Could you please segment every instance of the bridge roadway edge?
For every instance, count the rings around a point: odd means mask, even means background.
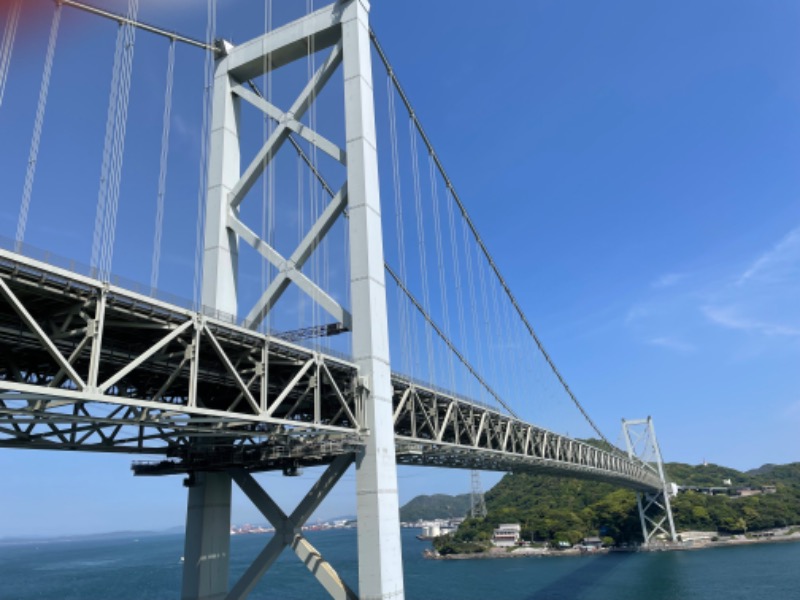
[[[58,388],[15,381],[8,363],[0,366],[0,423],[7,425],[0,434],[0,447],[166,455],[165,462],[136,464],[139,474],[182,473],[192,470],[192,461],[221,468],[238,465],[256,471],[328,464],[337,455],[356,451],[364,441],[356,426],[343,420],[333,423],[313,422],[309,412],[260,414],[243,410],[213,410],[154,401],[151,397],[123,397],[113,390],[105,394],[77,390],[66,378]],[[416,382],[396,373],[392,375],[393,401],[398,464],[484,470],[540,472],[604,481],[641,491],[658,491],[662,486],[640,464],[510,417],[487,406]],[[139,325],[165,331],[183,321],[204,318],[227,346],[227,339],[269,345],[276,358],[292,364],[284,380],[310,361],[318,360],[327,366],[342,390],[354,389],[358,371],[353,363],[339,356],[321,355],[299,345],[253,332],[221,319],[221,315],[209,316],[84,276],[0,248],[0,276],[11,288],[35,303],[70,295],[81,303],[105,289],[112,297],[109,311],[127,311]],[[37,365],[47,360],[47,353],[35,336],[26,333],[6,301],[0,299],[0,356],[8,356],[23,347],[34,354]],[[186,452],[186,438],[191,432],[231,439],[231,445],[219,448],[215,456],[193,456]],[[93,428],[107,432],[119,427],[136,429],[138,434],[122,439],[95,436],[80,439]],[[340,399],[326,394],[330,406],[321,412],[343,411]],[[66,356],[77,342],[57,339],[56,344]],[[345,393],[350,411],[355,414],[359,410],[355,393]],[[108,413],[119,406],[136,410],[124,418]],[[142,422],[141,413],[160,411],[162,417]],[[64,408],[79,403],[87,412],[67,413]],[[116,360],[113,371],[123,364],[116,348],[109,349]],[[189,427],[188,414],[204,419]],[[239,393],[235,385],[228,380],[229,394]],[[58,370],[54,362],[48,380],[48,385]],[[38,433],[52,426],[62,433]],[[36,427],[31,434],[21,434],[33,423]],[[103,406],[107,411],[98,413],[90,408]]]

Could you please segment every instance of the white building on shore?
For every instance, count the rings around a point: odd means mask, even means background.
[[[493,531],[492,542],[495,547],[510,547],[517,546],[519,543],[521,531],[521,525],[517,523],[513,524],[501,524]]]

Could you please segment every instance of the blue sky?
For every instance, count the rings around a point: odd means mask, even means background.
[[[621,419],[653,415],[665,459],[696,464],[705,460],[742,469],[799,460],[800,394],[800,173],[800,42],[795,34],[800,6],[780,1],[705,1],[692,3],[576,0],[570,1],[395,3],[374,1],[372,23],[442,160],[508,281],[572,388],[609,438],[616,441]],[[27,239],[32,243],[87,262],[113,47],[114,27],[65,13]],[[179,478],[133,479],[128,458],[8,450],[0,452],[0,469],[5,479],[1,498],[0,535],[167,527],[182,523],[185,499]],[[15,49],[0,118],[2,189],[11,190],[0,203],[0,234],[13,237],[46,37],[47,13],[39,23],[28,22]],[[169,195],[190,207],[195,203],[200,71],[196,54],[179,49]],[[139,125],[126,152],[158,142],[165,48],[150,40],[137,49],[131,120]],[[158,155],[153,152],[134,177],[124,175],[120,206],[120,250],[114,271],[148,282],[149,254],[132,251],[153,211],[141,208],[133,181],[157,175]],[[168,208],[164,265],[168,290],[190,297],[194,218]],[[204,37],[205,2],[142,2],[141,18],[198,37]],[[421,493],[466,493],[469,473],[400,469],[401,502]],[[218,33],[240,42],[263,32],[263,10],[258,2],[221,2]],[[263,475],[266,485],[287,508],[311,485],[313,472],[296,480]],[[319,512],[322,517],[354,513],[353,479],[349,473]],[[276,24],[302,12],[304,3],[274,0]],[[236,521],[259,519],[242,498],[237,496]],[[100,139],[75,153],[75,139]],[[69,172],[62,164],[71,153],[81,155]],[[386,83],[376,66],[376,90]],[[484,475],[488,487],[498,476]]]

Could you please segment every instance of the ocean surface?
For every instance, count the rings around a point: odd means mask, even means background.
[[[403,530],[403,545],[406,597],[410,599],[463,600],[497,599],[508,600],[693,600],[800,600],[800,543],[777,543],[693,551],[568,557],[522,558],[496,560],[432,561],[421,557],[428,544],[415,539],[416,530]],[[14,543],[0,543],[0,600],[104,600],[179,599],[181,575],[182,535],[128,536],[111,539]],[[325,592],[290,550],[285,552],[251,595],[253,599],[309,600],[326,598]],[[307,536],[352,587],[357,586],[356,530],[309,532]],[[232,578],[237,578],[269,539],[269,535],[238,535],[232,538]]]

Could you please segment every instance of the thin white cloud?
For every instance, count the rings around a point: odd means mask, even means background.
[[[800,227],[796,227],[774,244],[772,248],[758,256],[733,282],[718,286],[707,298],[700,308],[703,315],[714,325],[731,330],[772,337],[800,337],[800,313],[797,308],[800,303]]]
[[[696,351],[696,347],[690,343],[671,337],[656,337],[647,341],[648,344],[664,348],[682,353],[692,353]]]
[[[630,324],[650,316],[652,311],[648,307],[641,305],[634,305],[628,312],[625,318],[626,324]]]
[[[739,313],[737,308],[733,307],[707,306],[703,306],[702,310],[706,317],[712,322],[725,328],[737,330],[753,332],[771,336],[800,336],[800,328],[796,328],[789,325],[778,323],[772,323],[749,318]]]
[[[758,337],[767,345],[800,337],[800,228],[796,226],[741,267],[729,266],[727,276],[719,272],[692,273],[687,271],[665,273],[651,283],[649,296],[632,305],[625,317],[625,323],[643,343],[680,352],[697,352],[708,343],[699,344],[706,334],[714,334],[708,328],[739,334],[750,345]]]
[[[657,289],[669,288],[675,285],[686,278],[686,273],[668,273],[663,275],[656,280],[650,286]]]
[[[800,227],[797,227],[780,240],[773,248],[756,259],[742,274],[737,281],[737,285],[743,285],[754,279],[764,278],[771,281],[779,281],[792,274],[800,271]]]

